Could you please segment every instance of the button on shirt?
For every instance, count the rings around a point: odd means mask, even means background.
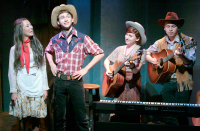
[[[191,62],[189,65],[183,65],[186,67],[192,67],[194,64],[196,60],[195,49],[195,47],[193,47],[189,49],[186,49],[184,54],[186,57],[187,58],[192,61]],[[168,43],[167,47],[168,45],[168,49],[172,50],[174,53],[175,49],[174,51],[176,43],[180,41],[180,39],[178,35],[177,36],[174,41],[175,42],[171,42],[169,38],[167,36],[166,38],[166,42]],[[158,40],[146,50],[149,52],[156,52],[160,51],[158,49]],[[176,78],[176,73],[173,73],[171,77],[172,78]],[[188,43],[190,44],[193,42],[191,41]]]
[[[67,75],[71,75],[75,72],[80,70],[82,68],[84,60],[88,54],[91,55],[96,55],[104,53],[104,52],[90,37],[81,33],[79,33],[80,34],[83,36],[84,35],[83,42],[79,42],[82,38],[78,36],[78,35],[78,31],[73,27],[71,32],[66,40],[66,36],[61,32],[57,35],[59,35],[57,40],[56,38],[56,44],[55,44],[52,42],[54,37],[52,37],[48,45],[45,50],[45,53],[54,54],[55,52],[55,61],[57,65],[57,70],[61,73]],[[62,45],[65,44],[67,45]]]

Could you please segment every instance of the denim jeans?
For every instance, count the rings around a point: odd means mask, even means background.
[[[179,88],[176,81],[172,82],[165,82],[163,86],[162,95],[163,102],[172,103],[189,103],[189,100],[191,95],[191,91],[189,90],[183,90],[183,92],[178,92],[178,88]],[[175,123],[175,119],[176,117],[174,116],[166,116],[164,117],[164,121],[166,124],[170,124],[173,125],[177,123]],[[179,124],[180,125],[189,125],[188,119],[185,117],[177,117]]]
[[[86,111],[84,93],[84,89],[82,80],[76,80],[78,79],[72,80],[63,80],[58,78],[56,84],[57,87],[56,92],[55,102],[54,121],[54,130],[57,131],[64,131],[65,129],[65,124],[66,118],[65,120],[66,112],[66,108],[67,96],[69,95],[74,109],[76,122],[80,131],[88,131],[88,123],[86,117]]]

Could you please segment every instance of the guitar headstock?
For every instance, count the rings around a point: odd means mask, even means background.
[[[129,57],[129,59],[126,59],[131,63],[136,63],[134,62],[136,59],[140,59],[142,55],[145,50],[146,49],[141,49],[139,50],[134,54]]]
[[[142,53],[146,51],[145,49],[141,49],[136,52],[141,52],[137,55],[142,55]]]
[[[193,38],[190,43],[190,44],[185,45],[184,48],[185,49],[189,49],[197,45],[197,43]]]

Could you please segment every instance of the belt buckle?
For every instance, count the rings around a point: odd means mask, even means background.
[[[69,75],[67,75],[67,80],[71,80],[71,76]]]
[[[67,76],[62,74],[61,73],[61,77],[59,77],[63,80],[67,80]]]
[[[74,78],[70,75],[68,75],[60,74],[60,78],[63,80],[72,80]]]

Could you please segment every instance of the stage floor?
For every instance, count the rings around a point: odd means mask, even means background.
[[[15,117],[8,114],[8,112],[0,112],[0,131],[18,131],[19,127],[19,122],[18,118]],[[31,124],[27,123],[27,128],[31,128]],[[45,131],[46,131],[48,130],[42,129],[40,130]]]

